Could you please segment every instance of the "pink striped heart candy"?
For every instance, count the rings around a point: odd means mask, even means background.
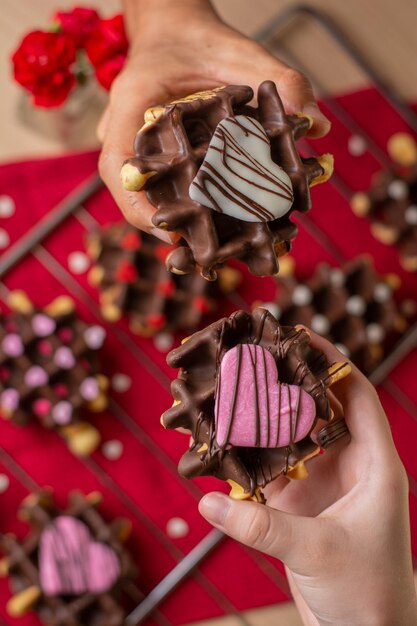
[[[314,423],[316,412],[315,401],[301,386],[279,382],[276,362],[270,352],[261,346],[253,344],[239,344],[226,353],[221,362],[216,394],[215,413],[216,441],[221,448],[228,444],[240,447],[250,447],[273,448],[283,447],[301,440],[309,434]]]
[[[88,592],[96,594],[104,593],[112,587],[120,575],[120,565],[117,555],[108,545],[94,541],[91,536],[88,527],[78,519],[65,515],[57,517],[43,532],[40,541],[39,568],[41,589],[47,596],[68,595],[78,596]]]

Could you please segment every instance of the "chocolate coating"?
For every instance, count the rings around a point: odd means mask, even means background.
[[[69,310],[53,312],[34,308],[25,312],[16,311],[0,317],[0,409],[2,416],[21,426],[36,418],[46,427],[56,427],[71,424],[78,420],[83,409],[101,397],[104,390],[101,385],[103,379],[99,374],[97,352],[104,340],[105,332],[101,327],[89,326],[77,317],[73,307]]]
[[[393,341],[407,325],[406,319],[400,315],[388,279],[378,275],[367,257],[359,257],[339,268],[333,268],[326,264],[319,264],[312,276],[301,282],[291,276],[277,278],[278,289],[276,302],[278,306],[280,324],[291,325],[299,323],[311,328],[345,350],[348,357],[363,371],[369,372],[380,362]]]
[[[154,122],[148,121],[138,133],[134,144],[135,158],[128,161],[144,175],[150,174],[144,185],[148,199],[157,210],[152,219],[155,226],[179,233],[182,239],[175,257],[175,268],[187,273],[196,264],[205,278],[212,280],[216,277],[215,270],[231,258],[237,258],[246,263],[253,274],[262,276],[278,273],[278,255],[283,250],[288,250],[298,228],[288,219],[293,211],[307,212],[311,206],[309,186],[314,182],[320,182],[329,175],[317,159],[300,157],[294,142],[306,134],[311,126],[308,117],[286,114],[273,82],[266,81],[259,86],[257,108],[248,105],[254,94],[249,86],[227,86],[185,98],[159,109]],[[213,210],[190,198],[189,189],[206,155],[209,144],[219,123],[226,118],[243,114],[260,122],[271,143],[271,158],[289,175],[292,184],[293,202],[291,209],[282,217],[273,221],[249,222]]]
[[[240,281],[240,272],[228,268],[228,278],[232,279],[229,285],[224,271],[222,277],[226,280],[221,280],[216,283],[208,282],[196,273],[185,275],[172,274],[165,268],[165,259],[169,257],[168,263],[175,262],[175,255],[181,251],[163,243],[158,239],[145,233],[141,233],[127,223],[123,222],[99,229],[89,234],[87,241],[87,249],[94,264],[89,279],[100,291],[101,309],[104,317],[116,318],[126,315],[129,319],[131,330],[137,334],[149,336],[162,331],[195,331],[206,314],[216,312],[222,294]]]
[[[123,626],[126,610],[121,601],[121,594],[127,591],[135,603],[142,595],[133,583],[136,574],[136,570],[126,549],[121,543],[127,538],[129,530],[129,520],[118,519],[108,524],[102,517],[96,508],[100,500],[99,493],[85,496],[78,492],[70,493],[68,508],[61,512],[54,504],[51,492],[43,491],[31,495],[23,501],[19,513],[30,525],[30,531],[22,543],[10,535],[3,535],[0,544],[2,549],[7,555],[6,560],[11,589],[16,595],[31,587],[41,590],[36,605],[24,607],[28,610],[33,607],[42,622],[49,626]],[[94,540],[109,547],[117,557],[120,565],[119,575],[111,589],[101,593],[86,592],[79,595],[58,595],[50,596],[42,591],[40,584],[39,559],[39,551],[43,533],[57,517],[65,515],[80,521],[85,525]]]
[[[245,497],[260,497],[259,490],[279,475],[288,473],[301,462],[318,453],[319,448],[309,436],[282,448],[238,447],[227,445],[219,446],[216,440],[214,413],[215,397],[218,384],[220,364],[225,353],[239,344],[252,343],[262,346],[270,352],[276,362],[280,381],[284,383],[298,385],[312,397],[316,406],[316,415],[312,430],[319,419],[329,420],[332,416],[326,389],[332,382],[332,375],[324,356],[309,348],[309,337],[305,331],[298,331],[293,328],[281,326],[267,310],[259,308],[251,314],[241,311],[218,321],[187,339],[181,346],[170,353],[167,359],[169,366],[181,369],[171,388],[175,404],[163,414],[162,420],[165,427],[170,428],[182,427],[191,430],[194,441],[179,463],[179,473],[187,478],[203,475],[212,475],[223,480],[232,481],[241,487]],[[347,364],[339,364],[332,370],[342,377],[344,369],[348,373]]]
[[[367,215],[372,221],[372,230],[375,237],[385,243],[395,245],[398,249],[402,266],[408,271],[417,271],[417,164],[407,167],[393,167],[392,169],[379,172],[375,175],[370,189],[363,194],[358,195],[364,206],[363,214]]]

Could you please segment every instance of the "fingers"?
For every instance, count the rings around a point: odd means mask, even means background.
[[[296,516],[250,501],[238,501],[219,493],[210,493],[203,497],[199,505],[199,511],[208,521],[231,537],[244,544],[260,551],[271,555],[283,561],[295,572],[300,566],[306,575],[315,568],[316,554],[326,542],[326,532],[327,521],[318,519]]]
[[[260,83],[266,80],[274,80],[285,109],[287,113],[294,113],[303,112],[312,117],[313,125],[308,134],[311,137],[320,137],[325,135],[329,132],[331,124],[327,117],[321,112],[316,102],[311,83],[303,73],[287,65],[273,56],[257,43],[245,41],[243,45],[247,50],[242,50],[241,58],[251,58],[257,61],[249,66],[232,58],[226,67],[221,68],[223,79],[235,84],[239,81],[243,84],[249,84],[256,91]]]
[[[387,419],[374,387],[360,371],[357,367],[350,363],[352,369],[351,374],[333,385],[331,391],[342,405],[345,417],[352,437],[356,438],[357,442],[361,442],[375,449],[383,443],[393,446],[391,432]],[[325,354],[329,364],[339,361],[347,361],[346,357],[331,343],[308,328],[307,331],[311,338],[311,345]]]
[[[304,74],[292,68],[287,67],[281,70],[276,82],[277,88],[287,113],[294,113],[301,112],[305,113],[313,118],[313,125],[309,132],[309,137],[320,137],[325,135],[330,131],[331,123],[327,118],[320,110],[316,102],[312,87],[310,82]]]
[[[118,78],[112,89],[110,103],[99,123],[97,133],[103,144],[99,160],[99,172],[104,182],[109,189],[119,207],[128,221],[139,229],[152,233],[167,243],[172,243],[175,236],[154,227],[151,221],[155,209],[148,201],[144,192],[129,192],[123,189],[120,179],[120,170],[125,160],[133,155],[133,141],[138,130],[143,124],[144,111],[154,101],[158,101],[158,95],[148,92],[145,98],[136,80],[130,84],[125,78]]]

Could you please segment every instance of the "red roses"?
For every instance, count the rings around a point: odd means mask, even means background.
[[[91,71],[88,66],[87,58],[93,67],[97,80],[105,89],[109,89],[114,79],[123,67],[127,55],[128,43],[124,28],[123,18],[120,14],[108,19],[101,19],[95,10],[76,6],[71,12],[57,12],[54,17],[53,32],[34,31],[25,36],[12,58],[15,79],[32,94],[34,105],[48,107],[58,106],[64,102],[71,90],[77,82],[83,83]]]

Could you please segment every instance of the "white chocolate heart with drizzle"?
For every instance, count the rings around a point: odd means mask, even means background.
[[[288,212],[293,202],[293,192],[291,180],[285,171],[271,160],[271,146],[267,135],[261,124],[256,119],[241,115],[235,117],[228,117],[218,124],[210,143],[206,156],[196,176],[190,186],[189,193],[191,199],[207,207],[246,222],[263,222],[278,219]]]

